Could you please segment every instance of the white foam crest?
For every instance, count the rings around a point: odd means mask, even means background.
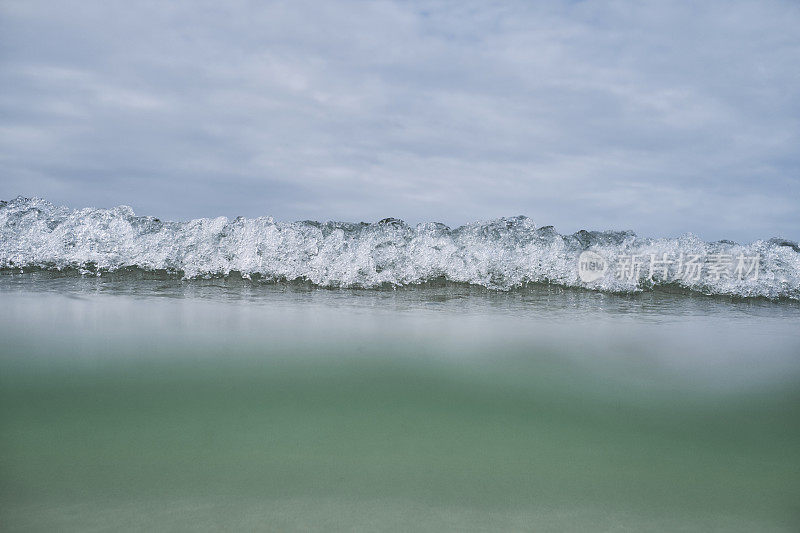
[[[99,274],[127,269],[172,273],[188,279],[232,275],[269,280],[304,280],[323,287],[375,287],[413,285],[441,279],[506,291],[532,283],[545,283],[615,292],[635,292],[663,286],[709,294],[756,297],[800,299],[800,249],[796,243],[779,239],[761,240],[745,245],[728,242],[707,243],[690,234],[670,239],[646,239],[629,232],[582,232],[561,236],[552,227],[537,228],[528,217],[514,217],[470,224],[453,229],[434,222],[410,226],[393,218],[376,223],[275,222],[272,218],[198,219],[185,222],[164,222],[152,217],[138,216],[126,205],[110,209],[71,209],[55,206],[44,200],[21,198],[0,203],[0,269],[8,270],[44,269]],[[649,257],[661,259],[665,253],[676,264],[680,257],[726,255],[733,261],[730,272],[718,279],[708,275],[692,279],[650,274]],[[596,280],[584,281],[579,274],[578,257],[589,249],[607,260],[608,271]],[[738,257],[759,258],[758,271],[745,276],[732,270]],[[641,269],[624,276],[619,264],[627,256],[638,256]]]

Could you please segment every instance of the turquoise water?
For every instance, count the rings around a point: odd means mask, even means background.
[[[58,278],[3,275],[0,279],[0,520],[4,531],[100,530],[457,531],[796,531],[800,525],[800,310],[797,303],[691,297],[661,293],[621,296],[543,287],[506,293],[453,285],[382,291],[312,289],[304,286],[205,281]]]

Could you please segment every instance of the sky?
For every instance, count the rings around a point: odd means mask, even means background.
[[[504,216],[527,215],[539,226],[553,225],[564,234],[583,229],[629,229],[654,238],[692,232],[706,239],[751,240],[776,236],[800,240],[800,1],[607,2],[548,1],[544,2],[430,2],[70,1],[0,0],[0,199],[35,195],[71,207],[130,205],[138,213],[172,220],[220,216],[272,216],[280,220],[374,221],[391,216],[413,223],[436,220],[452,226]]]

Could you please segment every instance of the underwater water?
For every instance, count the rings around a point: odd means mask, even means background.
[[[538,285],[506,292],[445,282],[395,289],[323,289],[308,283],[260,283],[234,279],[144,279],[141,275],[86,277],[45,272],[15,274],[7,271],[0,276],[0,528],[5,531],[179,530],[375,531],[798,531],[800,516],[800,304],[794,300],[740,299],[655,292],[616,294]]]

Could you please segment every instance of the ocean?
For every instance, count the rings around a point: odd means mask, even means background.
[[[0,205],[0,526],[5,531],[169,530],[368,531],[798,531],[800,520],[800,254],[794,242],[774,238],[744,245],[724,241],[708,244],[691,235],[673,239],[646,239],[627,232],[586,232],[564,236],[518,216],[451,229],[430,223],[411,227],[394,219],[371,224],[281,223],[266,219],[207,219],[178,223],[137,216],[128,208],[68,210],[37,199],[17,199]],[[685,275],[689,264],[706,270]]]

